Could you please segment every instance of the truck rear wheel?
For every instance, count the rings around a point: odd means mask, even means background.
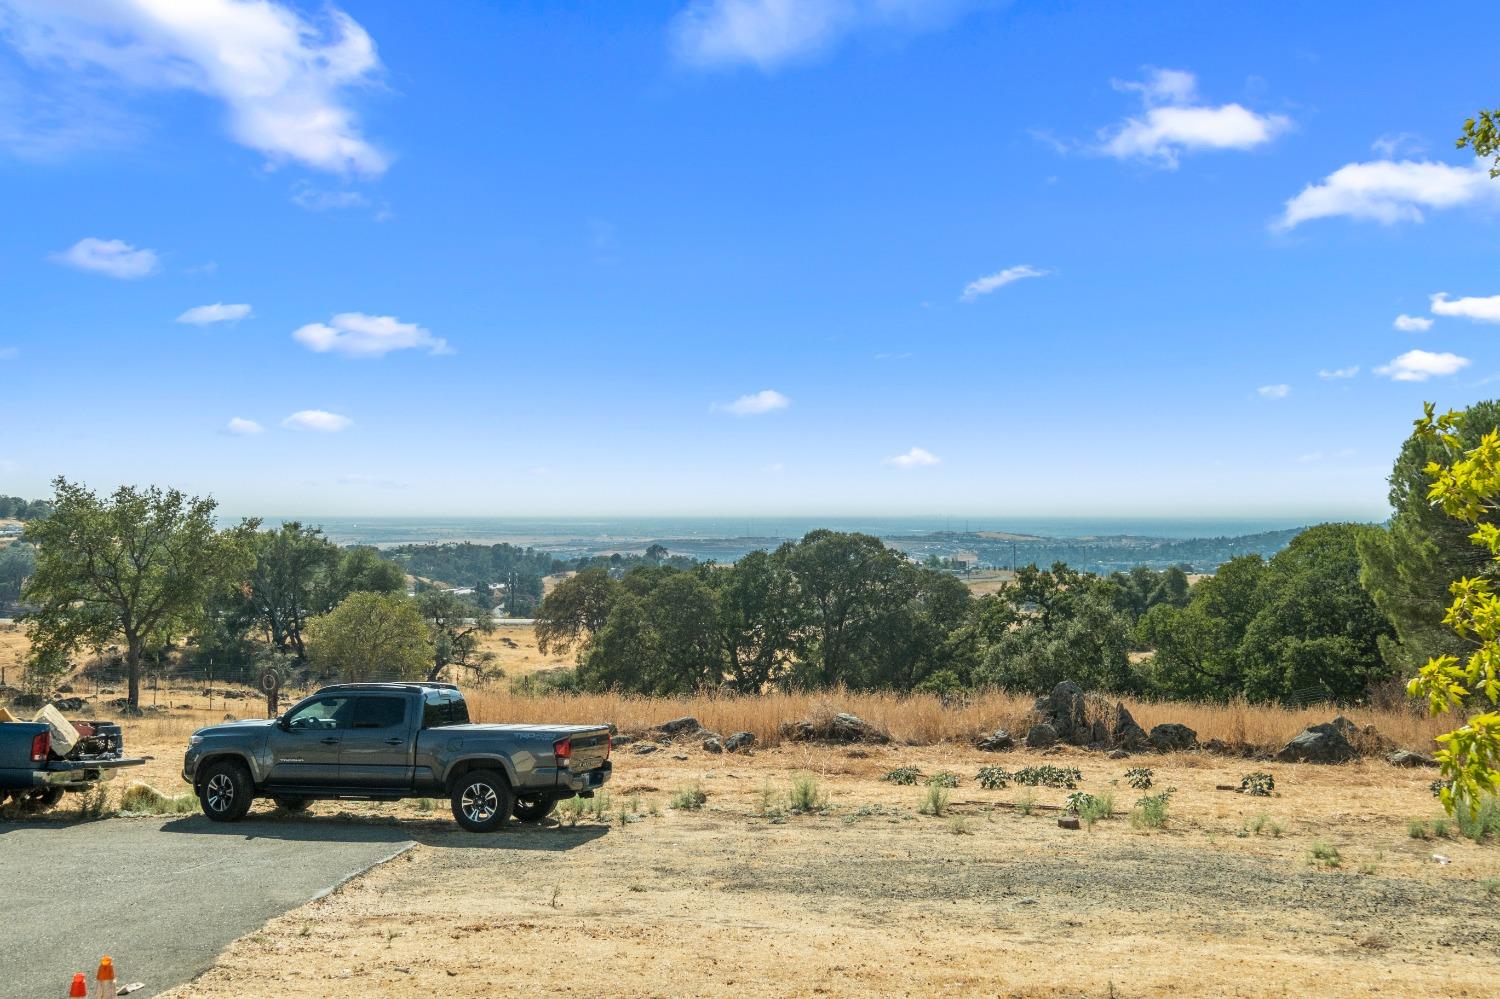
[[[65,792],[60,788],[37,788],[13,792],[19,807],[23,812],[38,812],[54,806],[62,800]]]
[[[516,796],[513,812],[514,817],[519,821],[529,823],[539,822],[544,819],[554,811],[557,805],[557,799],[549,795]]]
[[[254,788],[249,774],[241,763],[230,759],[210,764],[199,786],[198,793],[203,812],[211,820],[221,822],[232,822],[241,819],[248,813],[254,798]]]
[[[462,829],[473,832],[492,832],[503,826],[510,816],[513,806],[513,797],[508,784],[503,776],[493,771],[475,770],[461,776],[452,784],[451,807],[455,819]]]

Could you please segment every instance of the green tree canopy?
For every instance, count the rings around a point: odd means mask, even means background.
[[[586,642],[603,627],[620,592],[620,585],[602,568],[592,568],[580,571],[562,581],[545,597],[537,611],[535,630],[540,651],[544,654],[551,652],[566,654]]]
[[[56,664],[85,644],[99,646],[120,638],[124,641],[130,706],[138,706],[141,656],[148,644],[201,625],[207,603],[246,576],[252,561],[248,536],[254,522],[221,533],[215,524],[213,499],[188,497],[176,490],[120,488],[106,498],[58,477],[51,516],[28,523],[26,539],[37,548],[36,567],[24,591],[35,662]]]
[[[476,607],[474,603],[449,591],[429,589],[417,594],[416,605],[429,630],[433,653],[427,680],[439,681],[448,665],[478,670],[494,659],[493,654],[480,651],[480,636],[494,632],[496,626],[490,612]]]
[[[401,595],[361,590],[352,594],[331,611],[308,622],[306,641],[309,659],[319,669],[338,676],[346,682],[391,679],[415,680],[425,676],[431,664],[434,652],[427,625],[414,601]]]

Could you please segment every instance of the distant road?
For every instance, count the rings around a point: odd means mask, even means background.
[[[121,819],[83,823],[0,823],[0,926],[4,926],[4,944],[0,948],[0,998],[11,999],[64,996],[74,971],[93,973],[102,954],[110,954],[119,970],[119,984],[141,981],[148,987],[133,995],[145,999],[189,979],[210,965],[218,953],[232,941],[413,844],[399,828],[340,823],[253,821],[216,827],[200,816],[168,819]]]

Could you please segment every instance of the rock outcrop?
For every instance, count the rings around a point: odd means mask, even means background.
[[[1281,762],[1303,762],[1328,764],[1345,762],[1355,757],[1355,751],[1346,734],[1348,730],[1357,731],[1352,724],[1339,717],[1332,722],[1310,726],[1284,746],[1274,757]]]
[[[1163,753],[1193,749],[1197,748],[1196,732],[1187,726],[1177,723],[1167,723],[1154,726],[1149,734],[1150,743],[1159,752]]]

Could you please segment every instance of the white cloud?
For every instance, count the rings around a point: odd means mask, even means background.
[[[1431,318],[1425,317],[1411,316],[1403,313],[1397,316],[1393,322],[1393,327],[1397,330],[1405,332],[1424,332],[1431,328],[1434,322]]]
[[[307,210],[317,212],[365,207],[369,204],[368,198],[360,192],[351,190],[331,190],[321,189],[302,183],[294,188],[292,199],[295,204]]]
[[[749,63],[767,71],[788,60],[809,56],[825,49],[844,36],[862,30],[884,28],[923,30],[942,26],[966,8],[974,5],[975,0],[693,0],[673,21],[671,29],[674,50],[681,62],[704,67]]]
[[[105,274],[119,279],[134,279],[148,276],[157,270],[159,261],[155,252],[149,249],[139,249],[121,240],[115,239],[106,240],[90,237],[80,240],[67,250],[52,254],[51,259],[55,262],[81,270]]]
[[[293,338],[309,349],[321,353],[331,352],[359,358],[377,358],[394,351],[409,349],[423,349],[433,355],[453,353],[446,340],[433,336],[430,331],[416,324],[404,323],[392,316],[374,316],[353,312],[334,315],[329,324],[315,323],[305,325],[294,331]]]
[[[1438,353],[1421,350],[1412,350],[1402,354],[1387,364],[1376,369],[1376,373],[1398,381],[1424,382],[1431,377],[1452,375],[1469,364],[1470,360],[1451,353]]]
[[[303,431],[328,432],[337,432],[352,426],[354,421],[345,416],[321,410],[303,410],[294,413],[282,420],[281,426],[287,429]]]
[[[766,389],[759,392],[742,396],[729,403],[715,403],[710,407],[711,411],[721,411],[741,416],[760,415],[788,408],[791,404],[791,400],[780,392],[770,389]]]
[[[204,326],[222,322],[235,322],[251,316],[251,306],[247,304],[230,304],[217,303],[190,308],[176,318],[176,322]]]
[[[233,436],[252,436],[262,433],[264,428],[261,424],[253,420],[233,416],[223,428],[222,433]]]
[[[1286,384],[1272,384],[1258,387],[1256,391],[1263,398],[1277,400],[1286,398],[1291,393],[1291,387]]]
[[[1334,369],[1325,369],[1318,372],[1319,377],[1325,379],[1347,379],[1355,377],[1360,371],[1359,365],[1352,365],[1347,367]]]
[[[960,297],[961,301],[970,302],[983,295],[988,294],[1011,283],[1025,279],[1045,276],[1050,272],[1022,264],[1007,268],[992,274],[974,280],[965,287]]]
[[[885,463],[901,468],[914,468],[932,466],[939,464],[941,460],[930,452],[919,447],[912,447],[908,452],[885,459]]]
[[[1216,106],[1197,103],[1196,77],[1188,71],[1153,69],[1145,81],[1113,81],[1117,90],[1138,93],[1144,106],[1143,115],[1130,117],[1101,136],[1100,152],[1122,159],[1139,158],[1153,161],[1168,170],[1177,167],[1181,153],[1200,150],[1249,149],[1266,143],[1291,127],[1291,120],[1281,115],[1256,113],[1235,102]]]
[[[1404,221],[1423,222],[1423,211],[1473,204],[1500,204],[1500,185],[1490,179],[1483,165],[1459,167],[1437,162],[1381,160],[1344,165],[1319,183],[1309,185],[1287,202],[1282,216],[1272,227],[1285,231],[1311,220],[1341,216],[1389,225]]]
[[[76,86],[81,79],[104,86],[196,91],[222,101],[229,113],[229,129],[236,142],[263,153],[273,162],[292,160],[326,171],[379,174],[389,159],[363,137],[345,91],[370,83],[381,68],[372,39],[356,20],[330,7],[323,23],[316,26],[279,0],[93,0],[65,3],[54,0],[5,0],[0,29],[31,64],[58,71],[59,87]],[[97,70],[114,79],[100,81]]]
[[[1466,318],[1474,321],[1490,323],[1500,322],[1500,295],[1484,297],[1466,297],[1449,300],[1447,293],[1438,293],[1431,296],[1431,311],[1436,315]]]
[[[1421,137],[1412,133],[1400,132],[1381,136],[1371,144],[1371,149],[1387,161],[1402,155],[1420,155],[1426,150]]]

